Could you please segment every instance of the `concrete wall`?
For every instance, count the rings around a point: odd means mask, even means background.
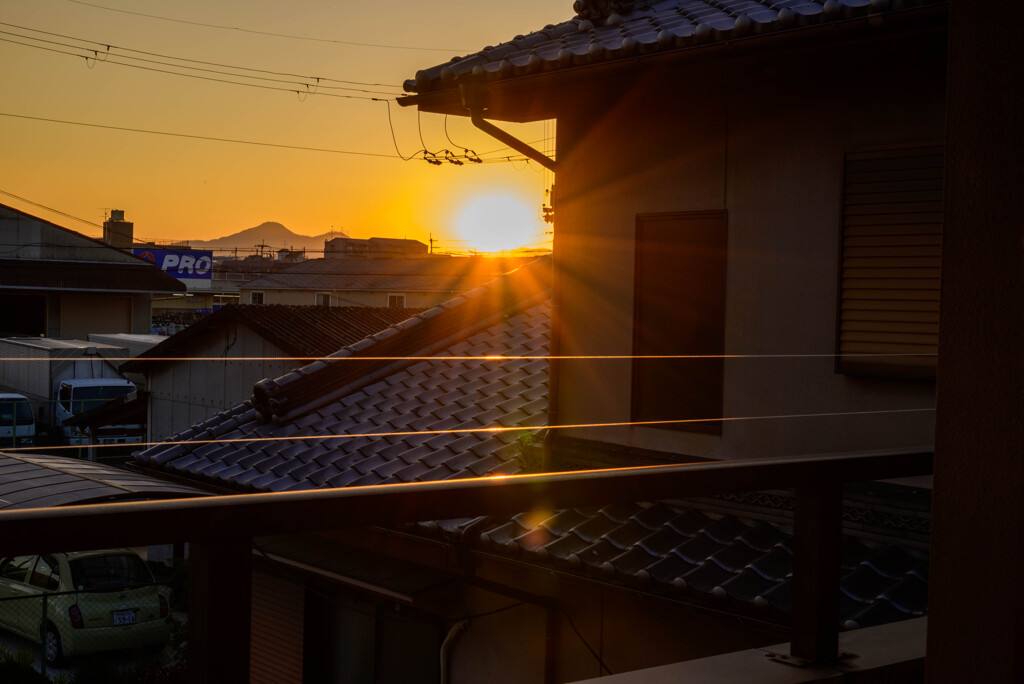
[[[555,250],[559,281],[556,287],[562,355],[631,355],[636,215],[645,213],[720,210],[728,211],[728,258],[726,304],[726,354],[759,356],[726,360],[724,416],[739,418],[929,409],[935,404],[933,383],[853,378],[834,372],[843,155],[867,147],[943,142],[944,36],[906,39],[898,46],[872,46],[877,52],[838,47],[749,61],[707,63],[613,83],[599,94],[581,90],[559,115]],[[932,443],[932,412],[744,420],[724,423],[722,437],[640,427],[574,430],[573,436],[700,457],[729,458],[919,446]],[[631,366],[629,360],[563,362],[559,375],[558,422],[566,424],[630,421]],[[793,358],[767,358],[763,355],[797,355]]]

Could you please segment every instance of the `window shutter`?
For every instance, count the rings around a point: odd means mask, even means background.
[[[934,377],[938,345],[942,210],[943,150],[938,146],[848,154],[845,160],[838,348],[840,372],[898,377]]]

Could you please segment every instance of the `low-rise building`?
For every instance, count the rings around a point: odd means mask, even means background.
[[[122,365],[120,371],[133,375],[142,374],[148,393],[148,415],[149,441],[161,440],[249,398],[254,383],[265,378],[277,377],[316,358],[329,355],[346,346],[400,322],[420,311],[400,308],[267,306],[228,305],[207,316]]]
[[[38,336],[85,339],[92,332],[145,334],[151,331],[152,300],[156,297],[184,294],[186,286],[150,263],[105,243],[5,205],[0,205],[0,293],[4,303],[0,310],[0,336]]]
[[[425,308],[435,306],[458,294],[479,286],[527,263],[531,259],[516,257],[467,257],[433,256],[380,258],[344,257],[308,260],[286,267],[264,277],[240,284],[241,302],[247,304],[267,304]]]

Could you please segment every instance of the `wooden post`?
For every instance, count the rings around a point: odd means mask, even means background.
[[[189,575],[189,603],[187,665],[189,682],[197,684],[247,683],[249,679],[250,656],[251,590],[251,538],[236,538],[227,540],[190,542]]]
[[[1024,46],[1020,38],[1024,4],[950,1],[946,149],[934,483],[929,580],[926,679],[930,684],[1024,681],[1024,471],[1024,358],[1021,342],[1024,337],[1024,193],[1020,192],[1024,169],[1024,86]]]

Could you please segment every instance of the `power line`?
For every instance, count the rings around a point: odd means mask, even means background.
[[[286,149],[372,157],[392,159],[398,158],[394,155],[378,153],[363,152],[273,143],[188,134],[165,131],[150,130],[66,120],[48,118],[0,112],[0,116],[29,120],[119,131],[192,139]]]
[[[315,94],[326,97],[332,97],[345,99],[374,100],[378,98],[367,96],[347,95],[338,93],[318,92],[317,84],[302,83],[297,85],[304,87],[306,91],[255,83],[249,83],[180,72],[167,69],[161,69],[114,60],[109,53],[104,53],[102,59],[98,51],[89,50],[93,55],[81,54],[17,41],[5,38],[0,38],[0,42],[4,42],[83,59],[87,62],[109,64],[169,75],[173,75],[211,82],[242,86],[261,89],[295,93],[301,97],[308,95]],[[241,78],[255,78],[242,75],[229,74]],[[179,68],[195,68],[170,65]],[[150,61],[133,58],[139,61]]]
[[[102,225],[94,222],[83,219],[35,202],[6,191],[0,189],[0,194],[11,197],[31,205],[82,223],[92,226],[102,228]],[[102,246],[96,245],[96,249]],[[43,246],[41,243],[36,246]],[[91,244],[89,247],[93,247]]]
[[[404,157],[398,154],[389,154],[353,151],[274,143],[170,132],[83,122],[0,112],[0,116],[36,121],[128,132],[219,142],[304,151],[394,159],[409,161],[415,158],[422,150],[409,157]],[[503,158],[484,160],[480,163],[509,163],[522,160],[526,158],[507,157]],[[370,98],[375,101],[388,102],[377,98]]]
[[[451,434],[481,434],[488,435],[543,430],[590,429],[645,426],[650,427],[704,423],[721,423],[771,420],[905,414],[935,412],[934,407],[895,409],[864,411],[816,412],[812,413],[712,418],[587,423],[550,425],[473,428],[461,428],[438,430],[415,430],[334,434],[296,435],[273,437],[243,437],[200,440],[194,439],[131,443],[132,447],[151,447],[160,446],[222,444],[253,444],[291,441],[310,442],[343,439],[398,437]],[[42,447],[19,447],[19,451],[67,450],[84,448],[77,445]],[[117,447],[124,448],[126,444],[93,444],[89,448]]]
[[[108,7],[80,0],[66,0],[69,2],[104,10],[159,20],[221,30],[225,30],[304,41],[330,43],[363,47],[420,51],[449,52],[456,52],[463,53],[467,50],[448,48],[438,48],[384,44],[367,43],[302,36],[235,27],[173,18]]]
[[[387,87],[401,91],[401,87],[389,84],[355,81],[318,76],[306,76],[298,74],[253,68],[179,57],[118,46],[102,42],[32,28],[4,22],[0,22],[0,25],[71,40],[89,43],[102,47],[107,51],[113,49],[183,62],[267,74],[277,76],[289,76],[314,81],[318,83],[329,82],[376,87]],[[8,34],[44,42],[53,42],[16,34]],[[54,43],[66,46],[66,44]]]
[[[0,34],[83,52],[73,52],[0,37],[3,42],[84,59],[93,63],[104,63],[190,78],[239,85],[255,85],[251,83],[202,76],[198,74],[148,67],[143,64],[152,64],[177,69],[216,74],[223,76],[261,81],[268,84],[287,84],[304,88],[309,92],[324,90],[349,91],[394,96],[398,93],[345,86],[333,86],[326,83],[353,83],[324,77],[298,75],[202,61],[134,50],[86,39],[66,36],[18,26],[24,30],[67,38],[80,42],[91,43],[97,47],[89,47],[60,42],[13,32],[0,30]],[[161,57],[172,62],[111,52],[111,50]],[[265,88],[295,92],[293,88],[278,88],[272,85],[264,85]],[[280,79],[276,76],[287,76],[300,81]],[[249,73],[236,73],[222,69],[230,69]],[[114,57],[131,61],[127,62],[117,61]],[[0,25],[11,26],[15,25],[0,22]]]

